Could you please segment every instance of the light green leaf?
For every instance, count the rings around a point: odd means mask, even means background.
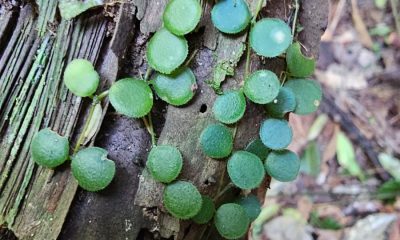
[[[311,141],[307,146],[301,159],[301,172],[303,172],[311,176],[316,177],[319,175],[320,171],[320,167],[321,159],[320,154],[317,143],[315,141]]]
[[[59,8],[61,16],[64,19],[69,20],[75,17],[91,8],[105,4],[103,0],[83,0],[85,1],[79,0],[60,0],[59,3]]]
[[[361,180],[364,180],[365,178],[364,174],[361,169],[356,159],[355,154],[354,148],[351,142],[348,138],[343,132],[339,132],[337,136],[337,157],[339,164],[351,174],[351,175],[356,176]]]
[[[99,128],[101,123],[102,113],[103,113],[102,108],[100,103],[99,103],[95,106],[92,117],[89,123],[88,127],[84,133],[84,137],[85,141],[84,141],[83,145],[86,145],[93,137]]]
[[[396,158],[391,155],[384,153],[380,153],[378,157],[381,164],[383,168],[397,180],[400,180],[400,160]]]
[[[312,141],[316,139],[320,134],[326,125],[329,119],[327,115],[325,114],[321,114],[323,115],[319,115],[312,125],[309,131],[307,139],[308,141]]]
[[[380,9],[384,9],[386,7],[387,1],[388,0],[375,0],[375,3],[376,7]]]

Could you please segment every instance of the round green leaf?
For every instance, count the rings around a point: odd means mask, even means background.
[[[242,196],[234,202],[242,206],[246,212],[250,220],[250,222],[252,222],[257,218],[261,211],[261,204],[257,197],[254,195],[250,195],[246,196]]]
[[[250,44],[251,46],[257,54],[266,57],[275,57],[285,52],[286,49],[288,48],[292,41],[291,29],[289,27],[285,22],[279,19],[273,18],[264,18],[256,23],[252,28],[250,34]]]
[[[161,74],[157,74],[152,83],[155,91],[160,98],[168,103],[172,105],[179,106],[183,105],[187,103],[192,99],[197,88],[196,79],[193,73],[189,68],[185,68],[185,69],[175,72],[169,75]]]
[[[201,17],[202,8],[198,0],[170,0],[167,5],[164,12],[163,19],[164,25],[168,30],[174,34],[179,36],[184,35],[193,31],[199,22]]]
[[[268,174],[275,179],[282,182],[286,182],[295,180],[299,172],[300,166],[300,160],[296,154],[288,150],[281,151],[274,151],[269,154],[266,160],[265,164],[265,168]]]
[[[277,118],[283,118],[286,114],[295,110],[296,106],[296,99],[294,94],[292,90],[286,87],[281,87],[281,88],[278,95],[274,101],[264,106],[269,116]]]
[[[47,128],[39,131],[34,137],[31,144],[31,152],[32,158],[38,165],[43,166],[49,168],[54,168],[64,163],[68,159],[69,153],[69,144],[68,139],[59,135],[55,132]]]
[[[125,78],[114,83],[111,87],[109,91],[109,97],[111,105],[115,108],[116,111],[129,117],[138,118],[145,116],[149,113],[153,105],[153,95],[151,90],[147,83],[141,80],[129,78]]]
[[[226,157],[230,154],[233,148],[233,137],[232,133],[229,128],[221,124],[209,124],[203,131],[200,136],[200,144],[203,151],[206,156],[213,158],[218,159]]]
[[[272,102],[278,95],[280,87],[280,82],[276,74],[270,71],[266,70],[260,70],[251,74],[245,82],[244,87],[244,92],[247,97],[248,98],[255,103],[262,104],[266,104]]]
[[[218,96],[214,103],[213,110],[214,115],[217,120],[223,123],[227,124],[231,124],[236,122],[240,120],[243,116],[245,112],[246,108],[246,100],[242,92],[238,91],[228,91],[222,95]]]
[[[262,142],[260,139],[256,139],[252,141],[246,146],[245,151],[252,153],[256,155],[263,161],[265,160],[270,151]]]
[[[178,181],[166,186],[163,195],[163,199],[164,205],[170,214],[177,218],[182,219],[188,219],[194,217],[200,210],[202,206],[202,197],[196,187],[191,183],[183,181]]]
[[[303,77],[307,77],[313,74],[315,69],[315,59],[304,56],[301,51],[301,47],[299,43],[297,42],[291,45],[287,50],[286,56],[286,60],[288,69],[291,76],[296,77],[302,78]]]
[[[64,82],[68,89],[74,94],[81,97],[86,97],[91,96],[95,93],[97,88],[99,84],[100,79],[99,75],[95,70],[93,65],[90,61],[83,59],[75,59],[68,64],[65,70],[64,75]]]
[[[115,163],[107,158],[107,151],[101,148],[95,147],[90,147],[79,151],[72,159],[71,167],[73,175],[78,182],[79,186],[88,191],[92,191],[93,192],[101,190],[107,187],[111,182],[115,174]]]
[[[216,212],[214,219],[214,223],[218,232],[220,233],[220,235],[227,239],[237,239],[243,237],[246,233],[248,229],[249,225],[249,219],[243,207],[237,204],[231,203],[227,203],[229,204],[224,204],[220,206]]]
[[[201,210],[197,213],[198,214],[191,219],[198,224],[204,224],[210,221],[214,215],[215,211],[215,206],[213,201],[210,197],[206,196],[202,196],[202,205]]]
[[[318,82],[314,80],[304,79],[294,79],[286,82],[284,86],[292,90],[295,96],[297,104],[294,113],[301,115],[306,115],[315,112],[318,108],[322,99],[322,89]]]
[[[163,28],[156,32],[149,42],[147,49],[146,55],[149,63],[151,67],[159,72],[166,74],[169,74],[178,68],[185,60],[187,56],[188,52],[188,44],[185,38],[180,36],[177,36],[168,31],[167,29]]]
[[[260,185],[265,175],[265,171],[263,167],[263,164],[259,157],[249,152],[243,151],[237,151],[229,159],[227,164],[227,168],[228,174],[233,184],[242,189],[248,189],[248,190],[256,188]]]
[[[176,147],[167,145],[163,145],[161,146],[156,146],[152,148],[148,156],[147,163],[146,162],[147,167],[153,178],[157,181],[165,183],[169,183],[176,179],[180,173],[182,168],[183,162],[182,156],[180,152]]]
[[[225,33],[232,34],[238,33],[242,31],[247,27],[250,22],[251,18],[251,14],[246,1],[242,0],[219,0],[214,6],[211,12],[211,18],[214,25],[218,30]]]
[[[284,120],[276,119],[268,119],[263,122],[260,129],[260,137],[263,143],[269,148],[275,150],[280,150],[285,148],[291,143],[293,134],[290,126],[289,125],[288,121]]]

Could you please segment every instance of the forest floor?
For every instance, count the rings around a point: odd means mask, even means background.
[[[376,240],[383,239],[396,240],[400,239],[400,71],[400,29],[396,28],[395,19],[391,4],[399,1],[363,0],[359,1],[331,0],[329,23],[326,33],[322,37],[318,67],[315,76],[324,87],[325,99],[320,111],[312,116],[299,118],[295,116],[289,117],[294,127],[295,140],[290,148],[302,154],[301,174],[295,182],[285,183],[273,181],[267,195],[263,210],[268,220],[263,228],[265,239],[283,240],[288,239],[317,239],[321,240],[348,239]]]

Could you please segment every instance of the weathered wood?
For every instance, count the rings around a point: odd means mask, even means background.
[[[22,6],[17,23],[7,22],[16,26],[10,33],[11,37],[8,43],[1,42],[0,46],[6,46],[0,60],[1,81],[0,122],[1,149],[0,154],[0,225],[4,224],[10,229],[21,239],[56,239],[60,231],[76,191],[77,185],[70,172],[68,167],[60,167],[53,171],[36,166],[30,158],[29,150],[30,142],[33,136],[39,129],[48,126],[62,134],[74,139],[80,130],[82,120],[85,116],[85,112],[81,110],[82,100],[73,96],[62,83],[62,72],[67,62],[74,58],[80,57],[96,62],[101,51],[105,47],[104,41],[108,30],[107,26],[108,20],[102,16],[84,16],[72,21],[63,20],[53,29],[49,29],[49,22],[55,22],[55,16],[57,1],[38,1],[39,8],[38,18],[29,3]],[[101,72],[108,75],[104,82],[114,81],[119,68],[114,68]],[[116,59],[108,59],[111,63]]]

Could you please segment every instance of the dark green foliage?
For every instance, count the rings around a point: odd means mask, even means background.
[[[245,151],[252,153],[256,155],[263,161],[265,160],[270,151],[262,142],[260,139],[256,139],[252,141],[246,146]]]
[[[250,44],[254,51],[259,55],[270,58],[278,56],[283,53],[288,48],[292,41],[291,29],[289,27],[286,23],[279,19],[273,18],[264,18],[256,23],[252,29],[250,33]]]
[[[288,69],[291,76],[300,78],[305,77],[307,77],[313,74],[315,69],[315,59],[305,57],[302,53],[300,44],[298,42],[294,43],[288,48],[286,56],[286,60]]]
[[[191,183],[183,181],[178,181],[166,186],[163,195],[163,200],[165,208],[175,217],[181,219],[188,219],[194,217],[200,210],[202,206],[202,197],[196,187]]]
[[[342,228],[344,227],[335,219],[331,217],[327,217],[321,218],[318,213],[319,212],[313,211],[310,215],[310,224],[315,227],[317,228],[331,230],[338,230]]]
[[[268,156],[265,162],[265,168],[268,174],[275,179],[282,182],[286,182],[295,180],[299,172],[300,166],[300,161],[297,155],[289,150],[283,150],[281,151],[272,151]]]
[[[261,204],[257,197],[256,196],[251,194],[251,195],[246,196],[242,196],[234,202],[242,206],[246,212],[250,220],[250,222],[252,222],[257,218],[261,211]]]
[[[160,146],[154,146],[149,153],[148,158],[146,164],[149,171],[154,179],[160,182],[169,183],[176,179],[180,172],[182,168],[183,162],[182,155],[176,147],[167,145]]]
[[[242,31],[249,25],[251,18],[251,14],[246,2],[247,1],[241,0],[219,0],[212,9],[211,14],[211,19],[215,27],[220,31],[225,33],[232,34],[238,33]]]
[[[276,118],[283,118],[286,114],[295,110],[296,106],[296,99],[294,94],[292,90],[288,88],[284,87],[281,87],[278,96],[272,102],[264,106],[269,117],[270,116]]]
[[[213,108],[213,112],[216,119],[221,122],[227,124],[231,124],[236,122],[240,120],[243,116],[245,112],[246,108],[246,101],[244,96],[241,91],[228,91],[222,95],[218,96],[214,104]]]
[[[157,74],[153,80],[152,79],[152,84],[157,95],[163,100],[172,105],[179,106],[183,105],[187,103],[192,99],[197,88],[196,79],[192,71],[188,68],[184,68],[173,73],[169,75],[161,74]]]
[[[64,163],[68,159],[69,153],[69,144],[68,139],[59,135],[55,132],[47,128],[39,131],[34,137],[32,141],[31,146],[32,159],[38,164],[44,167],[50,168],[54,168]]]
[[[205,155],[209,157],[217,159],[224,158],[230,155],[233,148],[233,139],[232,132],[225,126],[221,124],[212,124],[207,126],[202,132],[200,137],[200,141],[201,147]]]
[[[72,162],[71,167],[73,175],[78,182],[79,186],[88,191],[93,191],[93,192],[101,190],[108,186],[111,182],[115,174],[115,163],[107,158],[107,151],[101,148],[95,147],[91,147],[81,150],[72,158]]]
[[[278,78],[275,73],[267,70],[260,70],[253,73],[246,79],[244,87],[244,92],[247,98],[249,98],[252,102],[260,104],[266,104],[271,102],[278,96],[280,87],[280,83]]]
[[[116,111],[129,117],[138,118],[145,116],[149,113],[153,105],[153,97],[152,92],[150,88],[147,83],[141,80],[130,78],[125,78],[114,83],[111,87],[109,91],[109,97],[111,105],[115,108]]]
[[[297,104],[294,113],[301,115],[306,115],[315,112],[318,108],[322,99],[322,91],[321,87],[318,82],[314,80],[304,79],[293,79],[285,82],[285,87],[286,87],[292,90],[295,96]]]
[[[249,224],[249,220],[247,216],[246,212],[243,207],[237,204],[231,203],[220,206],[216,212],[214,219],[214,223],[218,231],[224,238],[229,239],[237,239],[245,235],[247,231]]]
[[[202,196],[202,205],[201,210],[197,213],[198,214],[191,219],[198,224],[205,224],[209,222],[213,217],[215,212],[215,206],[213,201],[210,197],[206,196]]]
[[[164,26],[172,33],[179,36],[187,34],[194,30],[201,18],[202,8],[198,0],[170,0],[167,5],[164,12],[163,17]]]
[[[275,150],[279,150],[284,149],[291,143],[293,134],[290,126],[289,125],[288,121],[279,119],[272,119],[272,118],[264,121],[261,126],[260,131],[260,137],[265,146],[271,149]]]
[[[184,37],[177,36],[173,34],[166,29],[162,28],[154,34],[154,35],[150,40],[148,45],[146,54],[148,62],[152,68],[162,73],[166,74],[170,74],[175,70],[183,63],[187,56],[188,52],[188,43]]]
[[[227,168],[228,174],[233,184],[242,189],[246,189],[248,190],[256,188],[260,185],[265,175],[265,171],[263,167],[263,164],[259,157],[249,152],[243,151],[237,151],[229,159],[227,164]]]

